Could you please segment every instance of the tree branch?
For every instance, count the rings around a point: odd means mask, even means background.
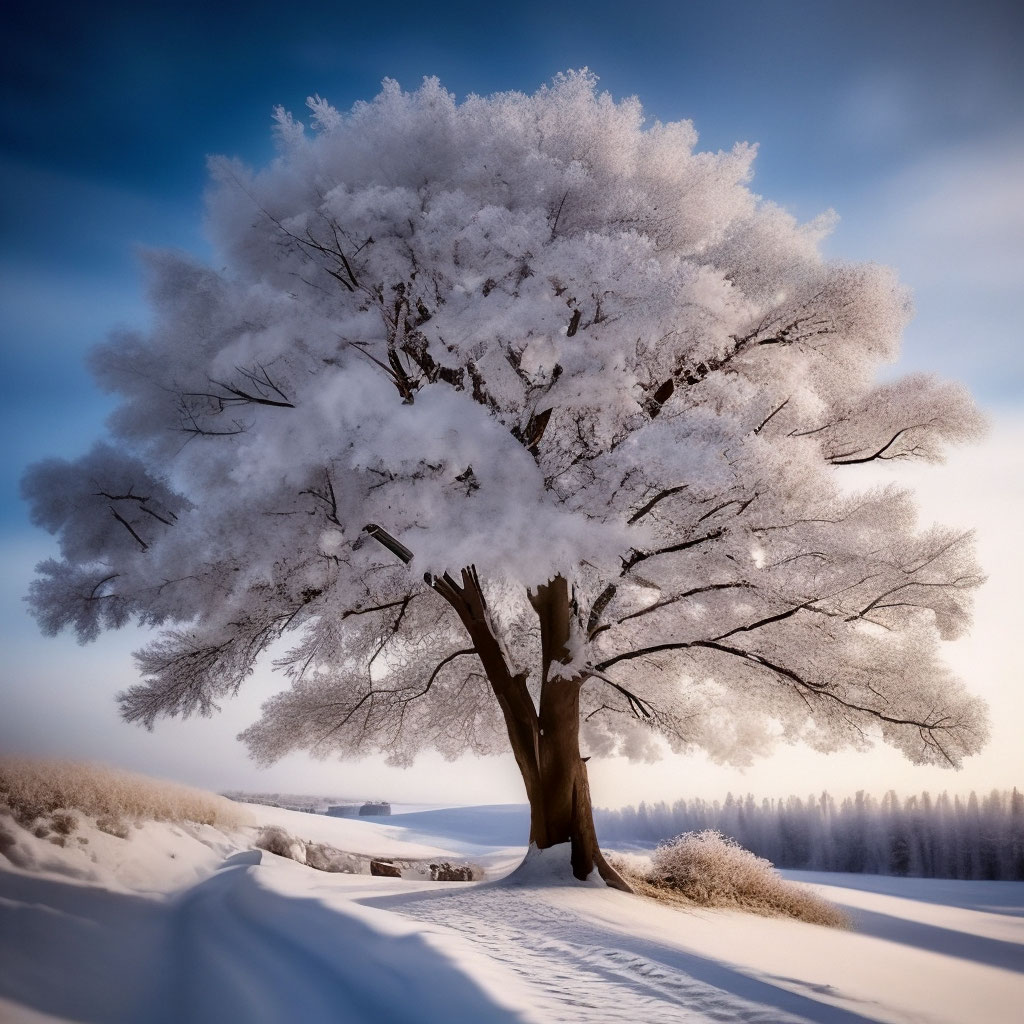
[[[812,682],[803,678],[793,670],[775,663],[760,655],[713,641],[698,641],[657,645],[645,649],[616,656],[598,664],[594,669],[602,671],[617,663],[668,651],[690,649],[697,647],[713,650],[738,658],[768,670],[788,680],[801,690],[805,690],[816,696],[833,702],[849,710],[864,713],[890,724],[914,727],[927,732],[939,751],[951,765],[956,764],[945,752],[932,735],[936,731],[949,731],[954,727],[941,720],[934,722],[893,716],[874,708],[845,700],[825,684]]]
[[[884,455],[902,435],[910,430],[918,428],[922,424],[915,424],[899,430],[880,448],[872,454],[861,458],[848,458],[844,456],[854,454],[854,451],[826,459],[830,464],[839,466],[861,464],[876,460],[887,460],[897,457]]]
[[[627,522],[630,525],[634,524],[651,511],[658,503],[664,499],[687,489],[689,485],[683,484],[662,490],[630,516]]]
[[[595,630],[605,609],[614,597],[617,590],[616,584],[608,584],[595,600],[588,619],[587,628],[588,635],[592,638]]]
[[[712,584],[694,588],[651,605],[632,613],[628,614],[617,620],[616,625],[620,625],[625,622],[654,612],[660,609],[674,604],[680,601],[698,594],[729,589],[755,589],[753,584],[746,582]]]
[[[778,406],[761,422],[757,428],[753,431],[754,435],[758,435],[769,422],[788,405],[790,398],[788,398]]]
[[[643,561],[656,556],[678,552],[721,537],[725,532],[723,527],[704,536],[647,552],[642,552],[634,550],[628,558],[622,560],[622,570],[620,575],[624,576],[637,564]]]
[[[375,524],[367,524],[364,528],[364,532],[370,536],[397,557],[405,564],[409,564],[413,558],[413,553],[385,530]]]
[[[125,528],[138,543],[144,552],[148,550],[149,546],[139,535],[130,523],[111,505],[108,507],[114,518],[124,526]]]

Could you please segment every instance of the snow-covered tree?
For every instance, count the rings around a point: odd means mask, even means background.
[[[854,492],[841,476],[872,460],[939,460],[945,446],[977,435],[981,420],[961,387],[918,374],[878,386],[876,368],[895,357],[909,299],[889,269],[825,261],[818,250],[830,218],[803,224],[748,190],[754,148],[698,153],[691,123],[647,123],[637,100],[614,101],[584,72],[559,76],[548,89],[457,101],[433,79],[411,94],[388,81],[378,97],[343,114],[318,97],[309,100],[313,130],[277,111],[278,159],[257,174],[230,160],[214,160],[208,210],[213,266],[171,252],[149,255],[152,329],[116,335],[92,357],[97,380],[123,399],[110,424],[112,438],[78,460],[38,463],[23,482],[36,522],[60,536],[62,559],[43,562],[29,598],[46,633],[71,624],[83,641],[132,620],[166,630],[137,656],[143,680],[120,695],[124,718],[150,726],[162,715],[208,714],[241,686],[261,654],[289,633],[294,643],[276,662],[290,680],[242,737],[262,763],[296,750],[349,757],[379,752],[402,764],[427,746],[451,757],[513,749],[531,805],[531,839],[542,848],[569,841],[577,877],[597,868],[615,885],[594,834],[583,750],[592,755],[657,756],[663,744],[744,763],[783,739],[826,750],[886,740],[915,761],[956,765],[984,741],[985,714],[937,658],[937,641],[963,631],[978,574],[968,536],[938,527],[918,529],[908,493],[891,487]]]

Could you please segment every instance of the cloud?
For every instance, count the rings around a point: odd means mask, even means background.
[[[912,131],[919,118],[919,104],[912,91],[913,79],[905,70],[890,69],[861,76],[854,80],[840,101],[837,116],[832,126],[837,141],[844,146],[875,147],[892,145],[907,137]]]
[[[982,291],[1013,290],[1018,296],[1024,269],[1024,142],[1002,140],[994,144],[938,153],[908,167],[881,188],[875,201],[887,212],[881,234],[919,285],[951,285]]]
[[[842,223],[832,247],[859,258],[882,259],[895,265],[918,286],[940,285],[975,290],[1013,290],[1018,293],[1024,264],[1024,139],[1002,137],[968,146],[936,150],[903,166],[844,209]]]
[[[902,166],[839,210],[843,218],[826,247],[830,255],[844,259],[871,260],[894,266],[915,294],[916,318],[906,333],[900,372],[911,369],[937,371],[966,381],[980,396],[1019,408],[1024,384],[1024,347],[1021,343],[1021,325],[1024,321],[1024,199],[1024,138],[1009,133],[956,148],[941,147]]]

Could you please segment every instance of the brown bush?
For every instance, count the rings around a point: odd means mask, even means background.
[[[617,857],[614,864],[639,894],[679,905],[736,908],[772,916],[785,916],[811,923],[842,928],[850,925],[842,911],[822,898],[795,884],[786,882],[768,861],[753,854],[717,831],[707,831],[683,834],[659,844],[652,856],[650,870],[644,870],[634,861]]]
[[[17,838],[15,832],[0,821],[0,855],[6,856],[17,847]]]
[[[96,824],[98,829],[116,838],[127,839],[130,833],[129,827],[122,819],[109,815],[98,817]]]
[[[65,812],[57,812],[52,815],[51,824],[54,831],[60,835],[67,836],[71,834],[78,826],[78,819],[72,814]]]

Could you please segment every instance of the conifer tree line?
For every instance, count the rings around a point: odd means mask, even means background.
[[[1016,788],[1011,791],[993,791],[985,797],[920,794],[902,799],[892,790],[880,800],[862,791],[839,802],[826,791],[817,796],[756,800],[751,794],[741,798],[729,794],[724,802],[682,798],[671,805],[661,802],[596,812],[597,822],[603,841],[648,844],[685,832],[716,829],[780,868],[960,879],[1024,880],[1024,794]]]

